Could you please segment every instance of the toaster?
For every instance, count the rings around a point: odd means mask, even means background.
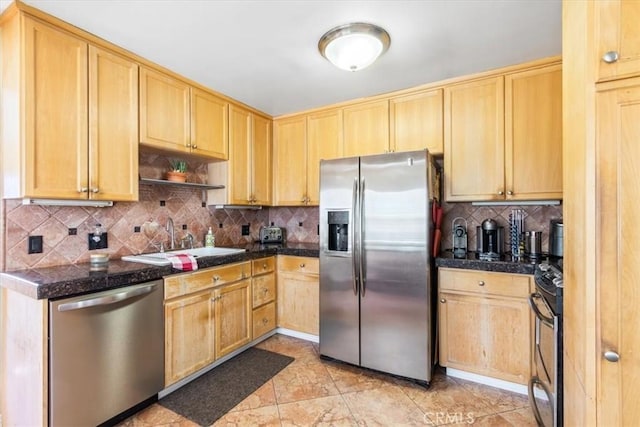
[[[284,231],[281,227],[273,226],[265,226],[260,229],[260,243],[284,243]]]

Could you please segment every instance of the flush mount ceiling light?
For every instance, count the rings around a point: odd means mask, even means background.
[[[369,23],[350,23],[333,28],[323,35],[318,43],[318,47],[321,54],[338,68],[349,71],[357,71],[365,68],[372,64],[375,60],[389,48],[390,42],[390,36],[383,28]]]

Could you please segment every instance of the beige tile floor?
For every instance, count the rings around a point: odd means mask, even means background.
[[[389,376],[330,361],[320,360],[317,344],[282,335],[275,335],[256,346],[265,349],[294,357],[293,362],[214,424],[214,426],[425,426],[448,425],[501,426],[536,426],[535,420],[525,396],[470,382],[448,377],[438,370],[429,389]],[[155,403],[122,423],[119,427],[176,426],[192,427],[196,424]]]

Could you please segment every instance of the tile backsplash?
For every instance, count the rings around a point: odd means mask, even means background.
[[[157,251],[160,242],[168,245],[169,235],[165,228],[168,218],[172,218],[175,226],[175,236],[178,241],[188,232],[193,235],[196,246],[202,246],[206,232],[210,226],[215,234],[217,246],[236,246],[258,241],[260,227],[271,224],[285,228],[287,241],[292,242],[318,243],[319,208],[315,207],[273,207],[256,210],[246,209],[217,209],[212,206],[203,206],[203,194],[199,189],[172,186],[139,184],[139,202],[117,202],[111,208],[39,206],[23,205],[22,200],[8,199],[3,201],[0,216],[2,227],[0,255],[4,259],[3,269],[9,271],[22,269],[88,262],[90,253],[88,249],[88,236],[98,223],[108,234],[109,248],[97,251],[109,253],[112,260],[126,255]],[[468,249],[475,250],[475,227],[487,218],[493,218],[508,231],[508,215],[515,206],[474,206],[469,203],[445,203],[442,230],[443,236],[442,249],[452,248],[451,223],[455,217],[464,217],[468,224]],[[525,226],[527,230],[543,231],[543,252],[548,250],[549,220],[562,217],[562,206],[517,206],[526,212]],[[140,176],[147,178],[161,179],[168,168],[167,158],[156,154],[140,153]],[[206,164],[190,162],[188,166],[189,182],[206,183]],[[28,255],[28,236],[43,235],[43,253]],[[242,226],[249,224],[250,235],[242,236]]]
[[[509,215],[513,209],[522,209],[525,213],[525,231],[542,231],[542,251],[547,253],[548,247],[550,224],[550,220],[562,218],[562,205],[541,205],[521,206],[509,205],[487,206],[475,206],[470,203],[444,203],[443,205],[443,218],[441,226],[442,234],[442,250],[452,249],[453,244],[452,231],[453,220],[458,217],[466,219],[468,236],[467,245],[469,251],[476,251],[476,227],[481,225],[484,220],[488,218],[494,219],[500,226],[504,227],[504,234],[505,238],[504,251],[510,251],[509,228]]]

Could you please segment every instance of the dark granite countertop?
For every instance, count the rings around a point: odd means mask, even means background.
[[[548,257],[544,256],[534,260],[526,257],[514,258],[509,255],[505,255],[499,260],[492,261],[480,260],[476,252],[467,252],[466,258],[454,258],[453,252],[443,252],[435,261],[437,267],[443,267],[464,269],[475,270],[521,274],[534,274],[535,266],[539,263],[548,259]]]
[[[97,268],[89,263],[69,265],[13,271],[0,273],[0,285],[36,299],[50,299],[66,297],[90,293],[151,281],[182,272],[169,266],[155,266],[146,264],[116,260],[110,260],[105,268]],[[246,252],[223,256],[198,258],[198,268],[201,269],[226,264],[245,261],[279,254],[296,256],[315,257],[319,256],[318,244],[298,243],[290,243],[282,245],[262,245],[257,243],[238,247],[246,250]]]

